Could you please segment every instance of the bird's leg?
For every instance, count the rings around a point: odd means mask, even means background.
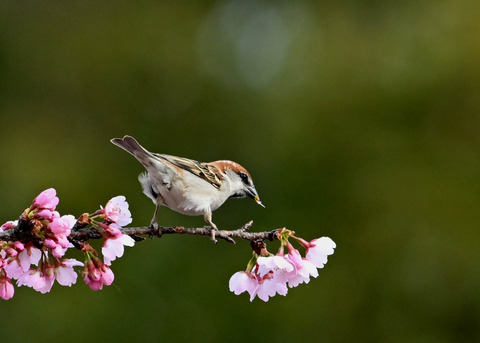
[[[210,209],[209,209],[205,211],[204,216],[205,221],[210,225],[211,229],[210,233],[211,235],[211,239],[216,245],[217,241],[215,237],[216,231],[218,231],[218,229],[214,223],[212,221],[212,213]]]
[[[153,217],[150,224],[150,229],[151,227],[154,231],[156,236],[161,236],[159,229],[157,220],[157,216],[159,208],[163,205],[163,199],[161,196],[157,196],[156,201],[156,206]]]

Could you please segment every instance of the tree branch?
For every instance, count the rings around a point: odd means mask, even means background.
[[[130,235],[138,235],[161,236],[164,234],[180,234],[206,236],[211,237],[211,226],[206,226],[204,227],[196,228],[174,227],[160,227],[157,231],[149,227],[140,227],[122,228],[122,233]],[[267,240],[272,241],[276,239],[276,234],[277,230],[274,230],[266,232],[247,232],[253,224],[252,220],[237,230],[220,230],[215,233],[215,238],[220,238],[235,244],[234,238],[239,238],[251,241],[260,240]]]
[[[131,227],[121,228],[122,233],[133,237],[136,241],[140,241],[146,239],[139,236],[147,235],[151,237],[155,236],[160,237],[165,234],[175,234],[204,236],[211,237],[211,226],[207,226],[196,228],[174,227],[159,227],[158,230],[151,227]],[[273,241],[277,238],[277,229],[271,231],[261,232],[248,232],[254,221],[250,221],[237,230],[220,230],[215,233],[215,237],[225,240],[231,243],[235,244],[234,238],[238,238],[247,240],[251,242],[256,241],[262,241],[266,240]],[[17,227],[14,229],[0,232],[0,240],[5,241],[17,241],[26,242],[30,241],[34,242],[39,240],[30,233],[30,221],[19,220]],[[75,243],[95,239],[99,239],[103,238],[96,228],[90,227],[84,227],[79,220],[74,227],[68,239],[76,245]]]

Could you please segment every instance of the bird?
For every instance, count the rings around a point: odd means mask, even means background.
[[[153,217],[149,226],[158,233],[159,228],[157,218],[159,208],[165,206],[174,211],[187,215],[194,216],[203,215],[205,221],[210,227],[211,239],[216,243],[215,232],[219,230],[212,220],[212,212],[219,208],[228,198],[241,198],[248,197],[253,199],[259,206],[265,207],[261,202],[251,176],[247,170],[238,163],[228,160],[221,160],[210,162],[202,162],[192,159],[164,154],[152,153],[139,144],[136,139],[126,134],[123,138],[111,138],[112,143],[133,155],[145,168],[146,172],[140,174],[138,178],[142,186],[143,193],[151,199],[156,206]]]

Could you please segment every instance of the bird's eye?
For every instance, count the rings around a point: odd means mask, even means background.
[[[248,184],[248,178],[247,174],[243,173],[245,172],[240,172],[239,175],[242,181],[243,182]]]

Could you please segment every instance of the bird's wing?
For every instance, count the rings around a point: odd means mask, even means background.
[[[221,181],[223,178],[218,168],[210,164],[193,160],[191,159],[185,158],[162,154],[153,154],[158,158],[164,159],[176,166],[193,174],[197,176],[206,181],[216,188],[220,188],[221,184]]]

